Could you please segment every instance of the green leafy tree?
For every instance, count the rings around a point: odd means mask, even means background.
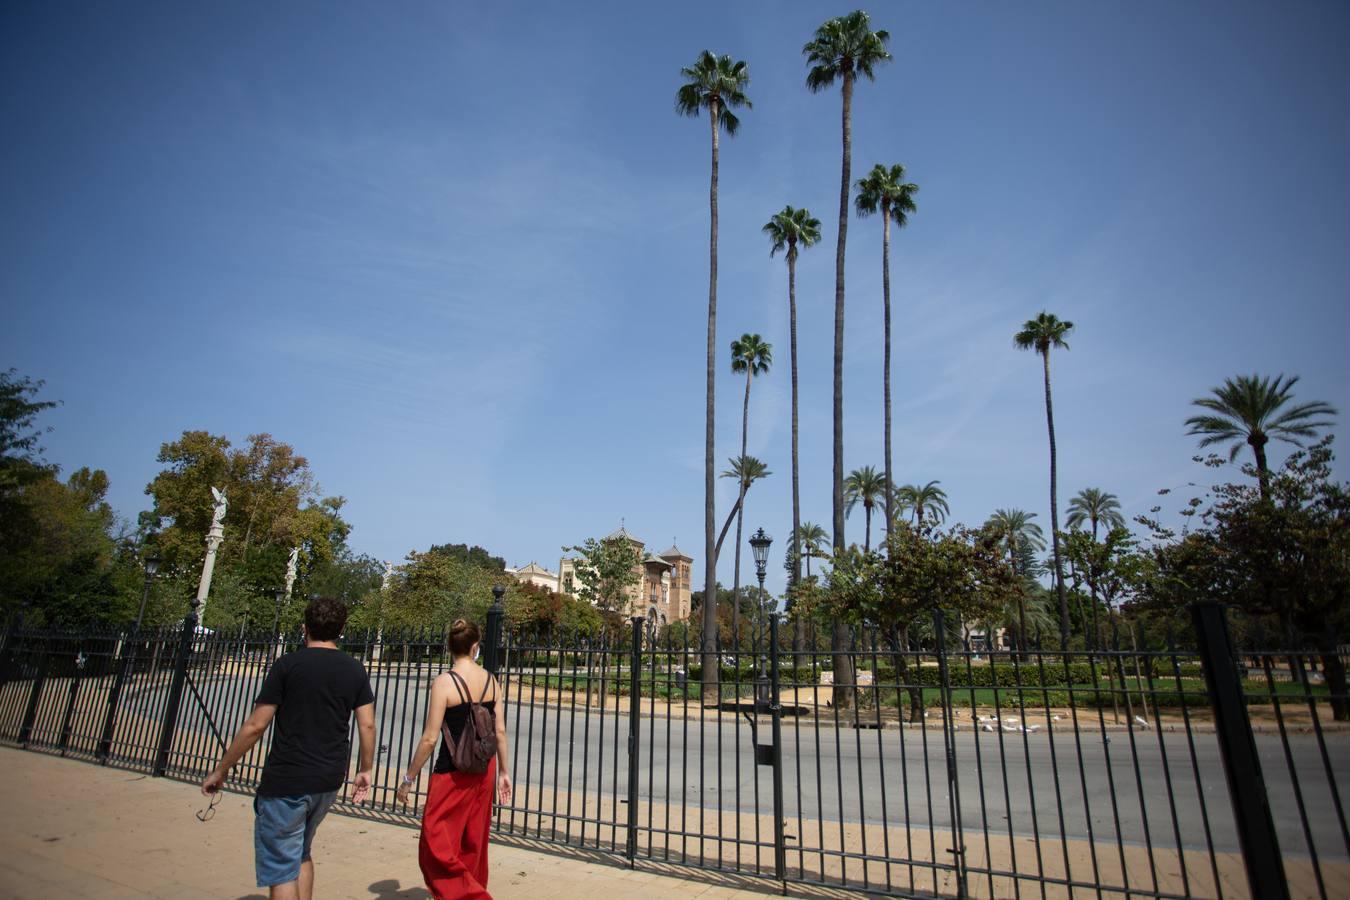
[[[1045,399],[1050,453],[1050,485],[1052,549],[1054,568],[1054,586],[1059,606],[1061,647],[1067,647],[1070,628],[1069,615],[1064,583],[1060,549],[1057,498],[1057,462],[1049,363],[1051,348],[1070,349],[1065,339],[1074,327],[1072,322],[1059,320],[1056,316],[1043,311],[1035,318],[1027,321],[1013,339],[1016,349],[1031,350],[1041,356],[1043,363]]]
[[[863,505],[865,516],[865,538],[864,551],[870,550],[870,523],[873,510],[877,503],[886,496],[885,479],[871,466],[865,466],[851,472],[845,482],[846,514],[850,514],[859,502]]]
[[[600,634],[603,623],[599,612],[594,605],[531,583],[520,583],[512,593],[512,601],[506,609],[508,619],[512,626],[526,634],[543,635],[561,634],[578,637],[594,637]]]
[[[792,517],[793,535],[799,534],[800,524],[798,393],[798,378],[795,279],[799,248],[811,247],[820,240],[820,222],[804,208],[794,208],[789,205],[772,217],[761,229],[771,239],[771,257],[785,248],[788,271],[790,339],[791,417],[791,463]],[[793,583],[801,578],[800,553],[795,544],[789,548],[793,562],[790,576]],[[794,649],[800,652],[799,637],[794,639]]]
[[[579,598],[593,605],[600,613],[609,628],[616,628],[622,624],[624,609],[629,597],[629,591],[641,583],[641,552],[633,543],[621,537],[603,539],[588,538],[583,544],[562,548],[566,552],[573,552],[579,555],[575,568]]]
[[[1209,500],[1200,500],[1196,527],[1180,535],[1147,517],[1142,520],[1154,530],[1153,575],[1138,599],[1140,607],[1172,612],[1197,599],[1219,600],[1242,612],[1254,630],[1270,619],[1290,651],[1310,646],[1318,650],[1332,697],[1332,709],[1338,721],[1350,720],[1345,668],[1338,649],[1350,627],[1350,485],[1334,480],[1332,439],[1329,435],[1308,449],[1295,452],[1279,470],[1269,475],[1266,492],[1248,483],[1224,482],[1213,487]],[[1291,672],[1301,668],[1297,653],[1290,660]],[[1223,461],[1211,456],[1205,463],[1217,469]],[[1255,475],[1254,468],[1244,467],[1245,474]]]
[[[1281,374],[1273,379],[1253,374],[1226,379],[1223,385],[1212,389],[1211,396],[1194,399],[1192,403],[1208,412],[1187,418],[1188,434],[1201,437],[1200,448],[1230,443],[1230,461],[1235,460],[1244,445],[1250,446],[1254,456],[1259,486],[1263,497],[1268,494],[1269,466],[1265,448],[1272,438],[1302,447],[1302,441],[1315,437],[1319,429],[1330,427],[1337,410],[1325,402],[1315,401],[1290,405],[1293,389],[1299,380],[1299,376],[1287,377]]]
[[[859,74],[873,81],[875,66],[892,59],[885,47],[890,35],[884,30],[872,31],[867,13],[859,10],[824,22],[803,49],[809,68],[806,83],[810,92],[817,93],[840,81],[842,102],[842,157],[835,274],[834,321],[832,514],[833,550],[837,553],[845,547],[844,455],[843,432],[843,384],[846,245],[851,181],[851,148],[852,103],[855,81]],[[831,640],[836,676],[852,681],[851,661],[845,651],[851,639],[847,624],[839,623],[834,627]],[[851,695],[836,686],[835,703],[850,703]]]
[[[504,573],[506,566],[504,558],[499,556],[495,556],[481,546],[475,545],[471,547],[466,544],[444,544],[442,545],[433,545],[428,549],[427,553],[440,553],[457,559],[462,562],[496,570]]]
[[[506,591],[503,602],[511,608],[521,587],[512,579],[502,580],[500,572],[444,553],[415,551],[409,554],[403,565],[396,567],[383,603],[383,625],[387,632],[402,629],[444,629],[461,617],[482,625],[493,599],[492,588],[501,583]]]
[[[693,65],[680,70],[685,82],[676,93],[676,109],[679,114],[693,117],[706,110],[710,125],[711,137],[709,294],[706,361],[705,456],[705,499],[704,503],[705,535],[705,592],[715,596],[716,575],[715,518],[715,363],[718,263],[718,215],[719,139],[721,130],[734,137],[739,128],[739,120],[731,109],[752,106],[745,92],[749,79],[747,63],[704,50]],[[704,614],[704,688],[707,693],[717,684],[714,656],[716,651],[716,609],[709,607]]]
[[[860,217],[880,212],[883,225],[883,300],[884,314],[883,409],[884,431],[885,521],[889,523],[893,518],[892,435],[891,406],[891,303],[890,280],[890,231],[892,220],[899,229],[907,225],[909,215],[918,210],[913,197],[919,190],[917,185],[905,181],[905,168],[897,163],[888,168],[877,163],[866,177],[858,181],[855,206]]]
[[[146,523],[160,529],[153,540],[164,560],[165,582],[187,592],[193,591],[205,552],[204,540],[212,517],[211,487],[222,488],[229,500],[224,540],[218,552],[211,601],[207,606],[204,625],[215,628],[270,622],[275,606],[273,591],[283,583],[290,551],[299,547],[298,576],[292,601],[283,605],[283,624],[297,625],[304,605],[296,600],[315,592],[309,580],[329,568],[343,554],[351,526],[341,517],[342,497],[321,497],[307,461],[290,446],[265,434],[251,435],[244,447],[234,448],[228,438],[203,431],[190,431],[162,446],[157,460],[165,466],[145,489],[154,502]]]
[[[747,459],[748,421],[748,411],[751,387],[754,377],[768,373],[772,365],[772,347],[757,334],[746,333],[731,343],[731,366],[733,373],[745,373],[746,379],[743,408],[742,434],[740,459]],[[736,519],[735,566],[733,576],[733,593],[739,593],[743,518],[747,485],[746,480],[742,478],[739,482]],[[738,618],[733,609],[733,635],[739,635]]]

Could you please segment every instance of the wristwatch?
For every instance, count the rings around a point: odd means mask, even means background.
[[[416,782],[416,778],[405,773],[402,777],[402,784],[405,786],[412,786]]]

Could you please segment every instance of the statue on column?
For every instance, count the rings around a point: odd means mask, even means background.
[[[290,550],[285,578],[285,591],[287,599],[291,597],[293,585],[297,576],[298,557],[299,547],[295,547]]]
[[[211,491],[214,501],[214,508],[213,517],[210,528],[213,530],[222,527],[223,520],[227,512],[228,504],[227,498],[224,492],[212,486]]]

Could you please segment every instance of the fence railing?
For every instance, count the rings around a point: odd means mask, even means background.
[[[1234,651],[1219,607],[1196,608],[1195,650],[1130,641],[1092,650],[974,650],[949,645],[941,613],[934,613],[933,646],[919,647],[894,634],[859,628],[843,651],[811,642],[795,652],[772,621],[752,647],[709,655],[635,620],[617,632],[591,637],[528,633],[503,622],[497,605],[488,621],[483,660],[503,683],[515,799],[495,812],[496,831],[617,856],[860,891],[924,896],[1327,897],[1350,895],[1350,836],[1341,797],[1350,768],[1350,723],[1335,720],[1348,701],[1327,682],[1322,657],[1303,650]],[[0,742],[187,780],[204,778],[249,710],[272,663],[298,643],[295,635],[206,631],[191,619],[179,628],[142,632],[10,628],[0,646]],[[423,726],[430,683],[450,663],[441,631],[388,631],[346,635],[341,646],[366,664],[375,694],[379,753],[371,806],[412,822],[424,800],[424,780],[401,805],[394,791]],[[266,739],[235,767],[229,786],[255,788],[268,750]],[[701,680],[704,661],[719,667],[717,695],[704,697]],[[853,670],[834,671],[841,652]]]

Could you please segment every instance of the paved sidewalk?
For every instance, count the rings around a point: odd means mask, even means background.
[[[236,898],[254,900],[267,894],[253,886],[251,795],[227,793],[209,823],[194,818],[206,801],[194,785],[37,753],[0,747],[0,770],[5,774],[4,824],[0,831],[0,898],[174,898]],[[630,870],[613,857],[600,854],[579,858],[508,840],[492,845],[490,889],[499,900],[555,898],[708,898],[761,897],[773,891],[773,883],[705,876],[695,872]],[[406,825],[334,814],[325,819],[315,843],[316,897],[361,900],[414,900],[427,897],[417,863],[417,830]]]

